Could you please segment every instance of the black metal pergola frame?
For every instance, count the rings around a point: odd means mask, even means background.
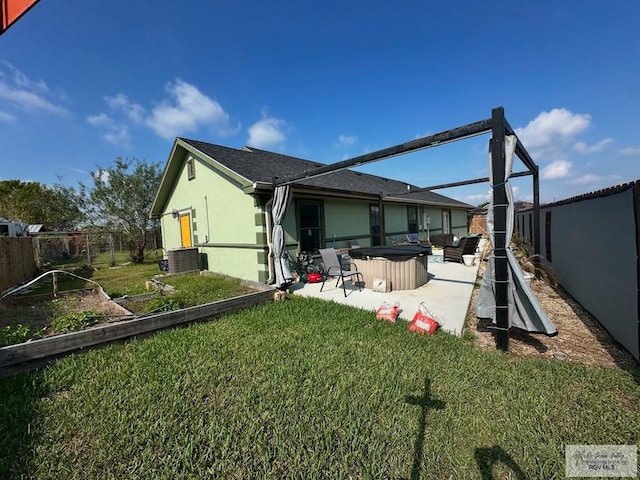
[[[509,346],[508,303],[508,292],[509,288],[506,229],[508,208],[504,174],[506,161],[504,140],[506,135],[516,135],[506,119],[503,106],[492,109],[490,118],[417,139],[397,145],[296,174],[274,179],[274,187],[292,184],[298,181],[332,173],[337,171],[367,164],[420,150],[442,145],[491,132],[490,151],[492,163],[491,177],[480,178],[451,183],[412,189],[411,194],[420,191],[441,189],[490,181],[492,185],[492,195],[494,214],[495,302],[496,300],[496,348],[507,352]],[[521,142],[517,139],[515,154],[527,167],[527,171],[512,173],[509,178],[533,175],[534,225],[533,238],[534,254],[540,255],[539,196],[539,174],[538,167],[533,161]]]

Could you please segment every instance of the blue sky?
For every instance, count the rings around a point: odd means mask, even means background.
[[[633,1],[441,2],[417,1],[235,2],[94,2],[41,0],[0,38],[0,179],[34,180],[53,185],[61,175],[64,184],[90,183],[89,171],[111,166],[118,155],[165,163],[176,135],[232,147],[247,145],[327,163],[331,163],[490,117],[491,109],[500,105],[541,171],[541,202],[553,201],[640,178],[640,3]],[[362,170],[424,186],[488,176],[487,135],[369,165]],[[475,205],[487,199],[488,183],[438,191]],[[531,179],[514,179],[516,199],[531,200]],[[525,169],[518,160],[514,172]]]

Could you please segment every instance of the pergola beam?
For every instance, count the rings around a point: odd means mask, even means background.
[[[406,195],[413,193],[424,191],[429,191],[447,188],[469,185],[473,184],[489,182],[491,178],[487,177],[457,182],[450,183],[418,188],[419,189],[413,189],[409,192],[398,194],[394,194],[394,198],[395,197]],[[533,175],[533,173],[528,171],[524,171],[511,174],[510,178],[521,177],[526,176]]]
[[[424,149],[433,147],[478,135],[491,131],[491,119],[486,119],[477,122],[431,135],[373,152],[342,161],[327,165],[322,167],[314,168],[302,173],[293,175],[288,175],[274,180],[274,187],[293,183],[300,180],[314,178],[323,175],[346,169],[371,163],[396,156],[413,152]]]

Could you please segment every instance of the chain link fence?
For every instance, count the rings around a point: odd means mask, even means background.
[[[74,232],[40,233],[34,237],[34,253],[37,265],[41,268],[46,266],[81,264],[92,266],[113,266],[130,261],[130,243],[123,235],[111,232],[94,232],[90,233]],[[152,251],[161,248],[161,237],[158,229],[149,232],[146,249]]]

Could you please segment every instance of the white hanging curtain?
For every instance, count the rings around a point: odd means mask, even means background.
[[[272,234],[273,253],[275,280],[275,288],[285,288],[292,283],[293,277],[289,265],[289,256],[286,247],[284,232],[282,224],[288,206],[290,202],[291,193],[291,189],[289,185],[277,186],[274,191],[272,210],[273,227]]]
[[[507,252],[509,289],[508,293],[509,313],[508,318],[510,327],[516,327],[531,332],[544,333],[550,336],[558,332],[539,303],[535,295],[526,281],[520,265],[515,256],[509,247],[514,227],[514,207],[512,187],[508,181],[511,174],[517,141],[517,137],[513,135],[506,135],[505,140],[505,167],[504,178],[507,201],[506,238],[506,254]],[[491,318],[495,324],[496,303],[495,298],[495,260],[492,255],[488,261],[487,267],[482,281],[477,302],[477,317],[482,318]],[[495,246],[494,225],[493,196],[489,205],[487,216],[487,225],[489,237],[492,246]],[[489,177],[493,178],[491,153],[489,153]]]

